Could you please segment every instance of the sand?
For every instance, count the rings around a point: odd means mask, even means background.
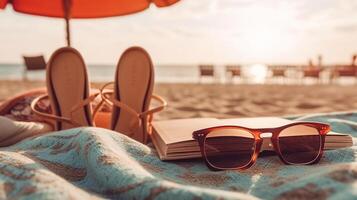
[[[157,84],[155,87],[155,93],[162,96],[168,101],[169,105],[167,109],[155,117],[156,120],[181,118],[196,117],[235,118],[240,117],[279,116],[314,113],[357,110],[357,86],[351,85],[346,86],[336,85],[223,85],[201,84]],[[29,81],[25,82],[19,81],[0,81],[0,101],[10,97],[18,93],[39,87],[44,87],[45,83],[41,81]],[[102,83],[95,83],[93,87],[99,87]]]

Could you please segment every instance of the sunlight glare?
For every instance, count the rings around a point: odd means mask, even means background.
[[[266,77],[268,73],[268,67],[266,65],[260,64],[253,64],[255,65],[247,66],[245,70],[245,74],[250,78],[251,82],[256,83],[264,83]]]

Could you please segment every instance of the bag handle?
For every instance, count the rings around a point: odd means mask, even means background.
[[[81,126],[81,124],[73,120],[72,116],[73,112],[74,112],[83,107],[91,103],[100,93],[99,92],[91,95],[87,98],[83,100],[78,104],[74,106],[70,109],[70,117],[65,117],[59,116],[52,114],[45,113],[38,110],[37,110],[36,106],[38,103],[40,101],[44,99],[49,98],[48,94],[41,95],[35,98],[31,103],[31,109],[33,112],[35,114],[39,116],[45,120],[45,121],[50,119],[51,120],[64,122],[69,123],[76,126]],[[99,110],[98,105],[97,108],[94,110],[98,111]],[[103,102],[100,102],[100,106],[101,106]],[[95,114],[97,113],[96,111]]]

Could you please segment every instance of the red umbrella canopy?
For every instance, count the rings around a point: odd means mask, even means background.
[[[153,3],[158,7],[162,7],[169,6],[179,1],[180,0],[0,0],[0,9],[4,9],[7,4],[12,4],[13,9],[18,12],[36,15],[51,17],[65,18],[67,23],[67,42],[69,47],[70,45],[69,27],[68,20],[71,18],[98,18],[116,16],[125,15],[134,13],[142,11],[146,9]]]
[[[134,13],[142,11],[149,7],[150,3],[154,3],[157,7],[163,7],[171,5],[175,3],[180,0],[0,0],[0,8],[5,8],[7,4],[11,4],[15,11],[28,14],[52,17],[66,18],[65,8],[67,5],[70,9],[68,14],[70,18],[96,18],[116,16],[125,15]]]

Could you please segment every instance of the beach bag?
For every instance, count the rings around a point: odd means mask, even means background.
[[[46,88],[39,88],[19,94],[7,100],[0,104],[0,115],[16,121],[32,122],[36,122],[47,123],[54,127],[54,123],[53,120],[50,120],[35,114],[31,108],[31,104],[34,99],[42,95],[47,94]],[[110,123],[111,112],[111,108],[105,104],[102,104],[95,117],[94,121],[97,127],[108,128]],[[40,112],[48,114],[52,114],[49,98],[46,98],[36,103],[36,110]],[[97,107],[100,104],[101,98],[99,94],[98,97],[92,102],[93,109]],[[92,91],[99,91],[96,89],[92,89]]]

